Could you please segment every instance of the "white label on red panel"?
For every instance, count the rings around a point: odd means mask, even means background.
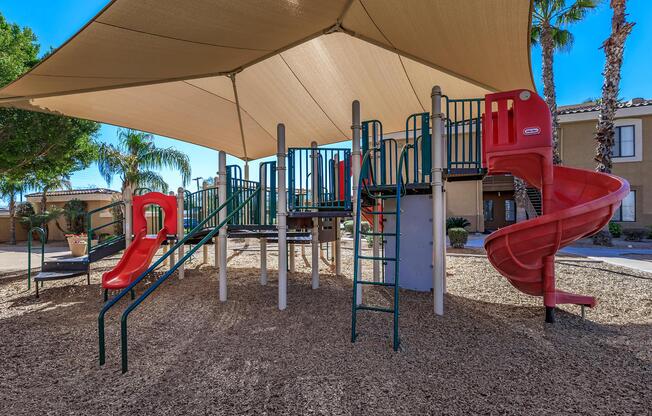
[[[541,129],[538,127],[528,127],[523,129],[523,133],[525,136],[534,135],[541,133]]]

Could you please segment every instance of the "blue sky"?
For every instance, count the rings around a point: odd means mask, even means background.
[[[555,75],[559,105],[575,103],[601,96],[602,72],[604,57],[600,44],[609,35],[611,14],[607,1],[603,1],[600,7],[580,23],[570,28],[575,36],[575,44],[570,52],[557,54],[555,58]],[[107,4],[109,0],[0,0],[0,10],[8,21],[31,27],[38,37],[43,52],[61,45]],[[650,48],[652,44],[652,8],[649,0],[629,0],[629,15],[636,25],[627,43],[623,68],[620,96],[625,99],[636,97],[652,98],[652,77],[650,73],[652,62]],[[217,164],[217,151],[162,137],[156,137],[156,144],[161,147],[172,146],[188,154],[191,160],[193,178],[214,176]],[[74,187],[107,186],[94,165],[87,169],[75,173],[72,178]],[[538,90],[542,92],[540,48],[532,48],[532,67]],[[101,141],[115,143],[117,132],[114,126],[103,126],[99,136]],[[172,190],[181,185],[178,174],[168,171],[161,172]],[[120,188],[117,180],[110,185],[114,188]],[[237,159],[229,158],[228,163],[236,163]],[[256,169],[252,167],[252,177]]]

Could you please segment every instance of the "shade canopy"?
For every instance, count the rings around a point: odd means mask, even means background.
[[[287,146],[308,146],[312,140],[324,145],[350,138],[351,102],[356,99],[362,103],[362,117],[381,119],[386,132],[405,130],[405,119],[411,113],[429,111],[431,86],[439,84],[450,98],[477,97],[493,91],[533,87],[529,56],[530,1],[524,0],[195,0],[114,0],[62,47],[22,77],[0,90],[0,105],[62,114],[146,131],[219,150],[249,160],[276,153],[275,124],[285,122]]]

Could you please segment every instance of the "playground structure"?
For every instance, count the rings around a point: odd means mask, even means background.
[[[526,294],[543,297],[547,322],[553,322],[555,305],[568,303],[592,307],[597,303],[593,297],[568,293],[555,289],[553,261],[556,250],[603,228],[629,190],[626,182],[613,176],[552,165],[551,118],[544,101],[531,91],[519,90],[488,95],[484,98],[450,100],[435,86],[432,97],[432,113],[416,113],[407,118],[404,138],[385,137],[381,120],[359,121],[360,105],[356,100],[352,107],[353,149],[311,146],[284,149],[284,125],[278,125],[279,153],[276,161],[260,163],[259,181],[250,181],[239,165],[226,165],[226,154],[220,151],[218,185],[190,192],[180,188],[177,194],[166,195],[142,189],[126,193],[126,199],[95,211],[121,204],[125,207],[124,233],[104,245],[92,246],[91,212],[88,221],[90,252],[108,253],[123,244],[127,248],[118,264],[101,278],[106,301],[108,290],[122,290],[103,307],[99,317],[100,363],[105,362],[104,317],[107,311],[129,292],[133,298],[138,284],[158,267],[169,261],[170,268],[124,310],[121,322],[123,372],[127,370],[127,323],[129,314],[176,271],[184,278],[184,263],[202,247],[205,258],[208,246],[214,244],[216,265],[219,269],[219,301],[227,301],[227,238],[259,238],[261,247],[260,284],[267,284],[267,244],[278,243],[279,255],[278,308],[287,308],[287,273],[293,271],[295,245],[310,244],[312,248],[311,288],[319,289],[320,244],[332,242],[336,274],[341,274],[340,219],[353,216],[355,226],[351,341],[357,338],[357,314],[362,311],[385,312],[393,317],[393,349],[399,350],[399,288],[434,291],[434,313],[442,315],[445,286],[445,202],[442,194],[445,181],[476,180],[486,175],[513,173],[541,191],[543,198],[543,216],[498,230],[487,238],[485,245],[490,262],[512,285]],[[76,265],[53,274],[45,266],[34,282],[88,274],[92,256],[60,263]],[[363,286],[389,287],[393,297],[390,308],[363,303]],[[362,254],[361,239],[371,237],[373,255]],[[370,278],[363,278],[362,261],[372,262]],[[167,243],[165,253],[150,266],[157,249]],[[432,232],[424,232],[423,224],[431,221]],[[368,231],[362,229],[363,218],[371,224]]]

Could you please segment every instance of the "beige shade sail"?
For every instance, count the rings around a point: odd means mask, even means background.
[[[531,2],[526,0],[194,0],[114,0],[67,43],[22,77],[0,90],[0,105],[53,112],[146,131],[217,149],[249,161],[276,153],[276,123],[285,123],[288,146],[309,146],[312,141],[324,144],[350,139],[351,101],[360,100],[363,119],[381,119],[386,132],[404,130],[407,115],[430,110],[430,89],[437,84],[450,98],[477,97],[492,91],[520,88],[534,89],[529,63],[529,33]]]

